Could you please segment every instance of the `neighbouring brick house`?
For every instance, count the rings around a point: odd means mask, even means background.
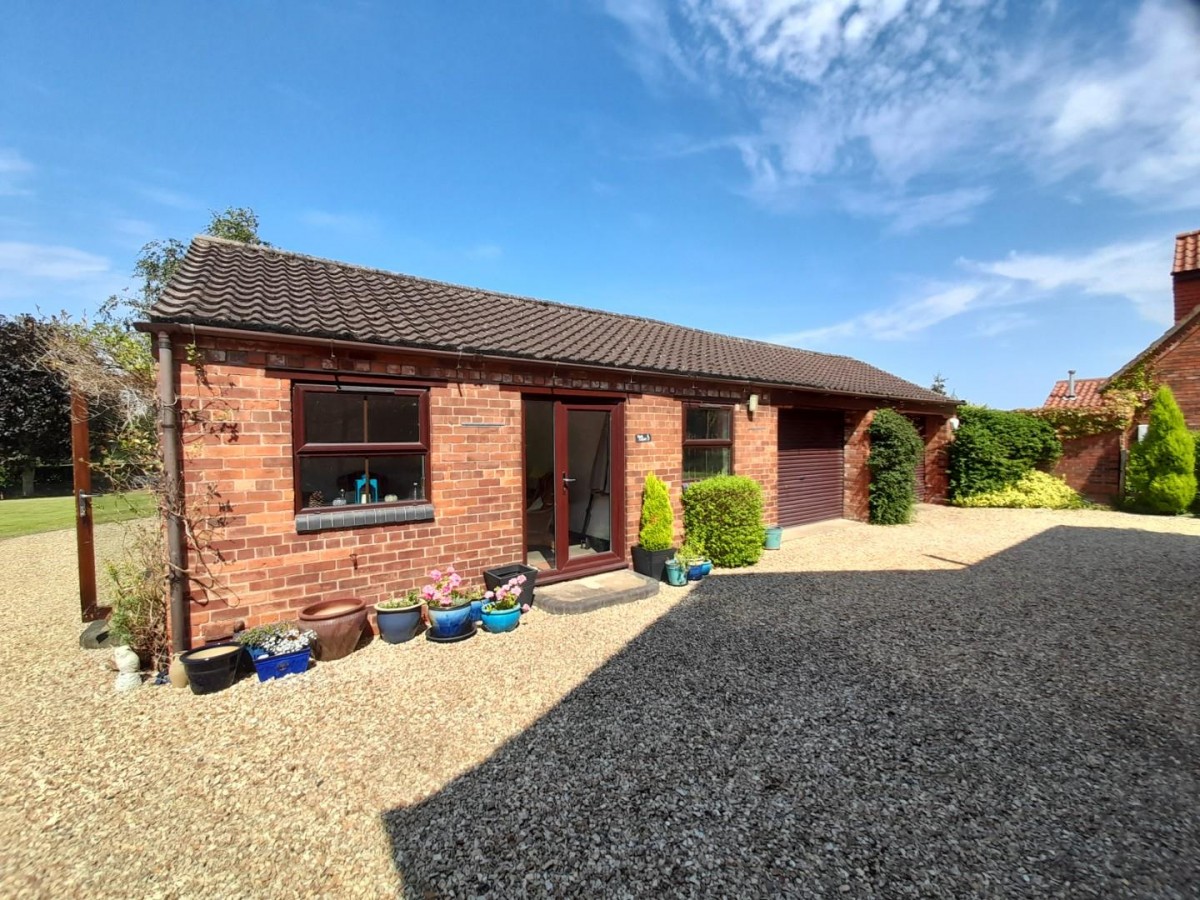
[[[1138,368],[1148,370],[1158,382],[1171,387],[1190,429],[1200,429],[1200,230],[1176,235],[1172,272],[1174,308],[1174,323],[1164,334],[1109,378],[1058,381],[1042,408],[1100,409],[1105,405],[1104,390]],[[1109,503],[1120,496],[1125,455],[1136,432],[1132,428],[1064,440],[1064,454],[1054,470],[1071,486],[1091,499]]]
[[[189,635],[210,635],[238,621],[251,625],[281,619],[326,596],[351,595],[370,603],[422,583],[429,569],[452,563],[473,579],[490,566],[522,561],[541,569],[539,583],[626,567],[637,536],[643,478],[652,470],[668,483],[677,514],[683,482],[723,472],[748,475],[763,484],[767,520],[790,526],[838,517],[866,519],[868,428],[874,410],[887,405],[913,417],[925,436],[924,493],[932,501],[946,496],[945,449],[956,402],[853,359],[720,335],[645,319],[458,286],[208,237],[197,237],[143,329],[157,336],[164,387],[179,400],[182,489],[196,522],[187,547]]]

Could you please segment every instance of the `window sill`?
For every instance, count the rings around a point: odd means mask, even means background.
[[[431,521],[435,517],[432,503],[417,504],[400,506],[395,505],[361,508],[342,508],[335,510],[316,512],[303,512],[296,515],[295,520],[297,533],[303,534],[328,530],[414,522]]]

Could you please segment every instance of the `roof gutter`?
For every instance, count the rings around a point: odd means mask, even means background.
[[[637,369],[565,360],[545,360],[515,355],[492,354],[474,350],[452,351],[431,349],[415,345],[386,344],[218,326],[187,323],[140,322],[133,325],[138,331],[219,337],[246,340],[287,343],[333,349],[337,348],[360,352],[365,349],[391,353],[408,350],[430,356],[461,361],[465,359],[479,359],[508,364],[522,362],[545,366],[568,366],[589,371],[612,372],[640,376],[653,376],[686,380],[701,380],[750,388],[756,385],[787,390],[807,391],[826,395],[885,400],[902,400],[909,403],[936,408],[943,405],[950,414],[963,402],[957,400],[940,402],[844,391],[772,381],[730,378],[700,373],[683,373],[646,369]]]

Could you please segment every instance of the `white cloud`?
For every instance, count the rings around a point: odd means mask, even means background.
[[[301,223],[317,228],[353,234],[358,234],[376,230],[379,222],[372,216],[353,213],[337,213],[319,210],[306,210],[299,215]]]
[[[86,279],[108,272],[111,268],[108,260],[104,257],[69,247],[0,240],[0,271],[19,278],[42,279],[58,281],[68,281]]]
[[[799,346],[818,347],[837,339],[856,338],[885,341],[910,339],[938,324],[984,306],[996,303],[1005,292],[1003,285],[980,283],[962,283],[950,285],[934,285],[914,298],[881,309],[870,311],[826,327],[776,335],[766,339],[773,342]]]
[[[34,172],[34,166],[23,157],[15,149],[7,148],[0,148],[0,196],[24,196],[33,193],[24,186],[28,178]]]
[[[628,27],[639,70],[662,82],[664,69],[678,71],[757,123],[754,130],[703,144],[736,148],[750,179],[749,195],[776,206],[779,196],[850,182],[885,199],[906,193],[917,179],[938,181],[933,192],[945,196],[987,190],[990,175],[1017,165],[1041,181],[1081,174],[1100,190],[1153,205],[1200,206],[1200,9],[1182,0],[1147,0],[1124,16],[1100,12],[1106,31],[1076,33],[1054,3],[1017,5],[997,0],[686,0],[670,13],[665,0],[608,0],[607,10]],[[896,230],[939,223],[935,216],[897,217]],[[857,207],[844,189],[832,193]],[[944,221],[956,222],[956,209]]]
[[[880,217],[891,220],[887,230],[903,235],[931,225],[956,225],[970,221],[975,210],[993,196],[989,188],[963,188],[945,192],[920,195],[899,194],[894,196],[848,191],[842,197],[842,205],[850,212],[864,216]]]
[[[1071,292],[1091,296],[1105,296],[1129,300],[1143,317],[1163,325],[1171,324],[1171,288],[1168,274],[1172,250],[1170,240],[1150,240],[1110,244],[1074,254],[1033,254],[1011,253],[1002,259],[985,262],[958,260],[958,266],[970,275],[959,282],[929,284],[908,299],[817,328],[768,336],[767,341],[810,347],[830,346],[850,338],[889,341],[913,339],[953,319],[979,314],[973,332],[976,337],[991,337],[1037,324],[1030,308],[1060,301]]]
[[[129,278],[113,271],[109,260],[103,256],[66,246],[13,241],[0,241],[0,313],[31,312],[38,309],[47,310],[70,307],[77,310],[85,307],[98,308],[105,298],[126,286]]]
[[[135,187],[136,192],[146,199],[158,204],[172,208],[189,211],[202,208],[203,204],[191,196],[184,193],[151,185],[140,185]]]
[[[1077,255],[1020,254],[1015,252],[1000,260],[988,263],[965,263],[969,268],[1015,282],[1042,294],[1071,289],[1090,295],[1123,297],[1133,302],[1142,316],[1168,326],[1172,318],[1169,272],[1171,256],[1171,244],[1160,240],[1145,241],[1111,244]]]
[[[469,248],[466,255],[471,259],[483,261],[488,261],[500,259],[503,255],[503,248],[498,244],[487,242],[482,242]]]

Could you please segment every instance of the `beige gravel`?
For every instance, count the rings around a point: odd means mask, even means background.
[[[150,684],[128,696],[114,695],[104,653],[79,650],[72,532],[58,532],[0,542],[0,607],[7,613],[0,672],[0,896],[391,896],[401,889],[380,815],[431,796],[530,725],[688,592],[664,587],[658,598],[576,617],[552,617],[534,609],[515,633],[441,646],[420,640],[395,647],[376,641],[350,657],[279,682],[244,680],[226,692],[205,697]],[[1200,536],[1200,520],[1132,517],[1120,513],[943,509],[923,506],[915,526],[882,529],[843,522],[794,532],[759,565],[761,570],[957,570],[1058,525],[1134,529]],[[102,526],[97,539],[109,549],[120,540],[121,526]]]

